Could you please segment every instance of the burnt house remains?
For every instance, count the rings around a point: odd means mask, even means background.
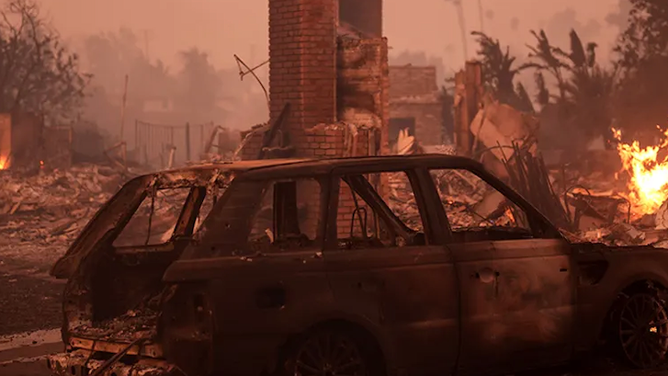
[[[391,145],[396,142],[400,131],[408,129],[407,134],[414,137],[421,145],[438,145],[443,143],[443,119],[442,106],[439,97],[439,90],[437,85],[436,70],[435,66],[418,66],[407,65],[403,66],[389,66],[389,107],[388,138]]]

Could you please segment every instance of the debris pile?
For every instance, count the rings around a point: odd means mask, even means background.
[[[511,158],[504,158],[503,162],[507,172],[509,184],[531,203],[557,226],[568,231],[574,231],[573,223],[559,197],[555,194],[548,171],[541,156],[536,156],[526,148],[521,148],[517,143],[513,143]]]
[[[449,221],[453,229],[458,229],[489,226],[511,226],[517,215],[512,212],[513,208],[504,207],[502,202],[488,199],[495,198],[497,191],[475,175],[467,171],[451,170],[436,170],[431,172],[437,187]],[[407,177],[404,173],[390,173],[388,177],[388,184],[390,188],[388,203],[393,212],[410,228],[414,230],[422,230],[422,225],[417,205]]]
[[[0,247],[3,251],[3,256],[10,257],[14,256],[18,259],[33,259],[50,263],[65,252],[66,248],[101,205],[105,203],[127,178],[112,168],[95,165],[78,165],[66,170],[41,171],[31,175],[16,172],[0,171],[0,213]]]
[[[651,245],[662,248],[668,246],[668,218],[666,214],[668,207],[668,156],[664,153],[668,143],[668,131],[663,134],[667,137],[659,145],[641,148],[637,140],[628,145],[621,141],[621,132],[613,129],[617,144],[617,153],[623,167],[621,171],[609,176],[601,171],[582,176],[569,178],[564,170],[561,174],[554,172],[555,180],[561,175],[565,206],[572,215],[574,224],[582,238],[587,241],[596,241],[613,245]]]
[[[414,195],[410,187],[410,183],[405,173],[401,172],[390,173],[388,179],[388,184],[390,192],[388,203],[394,214],[398,217],[410,228],[417,231],[422,231],[422,223]]]
[[[73,334],[84,336],[93,336],[97,339],[102,340],[118,340],[122,339],[129,340],[145,337],[151,338],[155,336],[156,328],[156,324],[159,314],[156,308],[141,307],[140,309],[129,310],[117,317],[98,323],[93,327],[82,325],[73,329]]]
[[[628,190],[626,180],[620,175],[613,177],[604,176],[599,172],[584,176],[577,171],[548,170],[540,157],[515,147],[512,160],[504,159],[508,183],[560,228],[566,237],[575,242],[596,242],[611,245],[650,245],[668,249],[668,199],[653,213],[640,212],[625,194]],[[517,211],[498,192],[472,173],[456,170],[432,171],[432,173],[451,225],[455,229],[490,226],[523,227]],[[395,214],[415,231],[422,227],[416,202],[405,173],[392,173],[388,180],[389,192],[388,203]]]
[[[598,242],[610,245],[651,245],[664,248],[668,239],[668,231],[663,227],[665,210],[661,208],[654,213],[647,214],[635,211],[632,203],[626,196],[622,180],[603,180],[597,173],[592,176],[580,177],[567,188],[563,195],[562,201],[572,222],[574,234],[583,241],[592,242]],[[667,207],[668,203],[661,207]]]
[[[652,245],[657,247],[668,246],[668,154],[660,152],[668,147],[668,131],[663,144],[642,149],[637,142],[625,145],[619,138],[620,132],[614,131],[619,142],[616,153],[606,153],[605,163],[621,159],[623,170],[616,173],[603,165],[585,169],[581,166],[551,165],[549,170],[538,152],[535,135],[538,125],[535,119],[505,105],[492,101],[485,104],[471,123],[470,130],[474,137],[474,145],[482,144],[486,149],[472,151],[473,157],[481,161],[487,169],[513,187],[558,227],[572,241],[599,242],[611,245]],[[434,174],[452,228],[477,227],[505,222],[517,226],[521,223],[517,210],[511,207],[502,195],[473,175],[456,170]],[[390,204],[398,215],[409,223],[419,222],[416,205],[406,181],[401,177],[392,177],[390,184]],[[445,150],[424,150],[424,152],[438,152],[451,154]],[[583,155],[581,159],[597,160]]]

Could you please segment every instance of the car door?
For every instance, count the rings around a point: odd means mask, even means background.
[[[461,299],[461,328],[462,341],[460,367],[462,371],[488,369],[514,370],[519,365],[527,368],[566,361],[572,354],[573,324],[575,310],[575,293],[568,249],[562,241],[522,239],[522,240],[476,241],[461,243],[452,243],[448,245],[453,255],[460,283]]]
[[[335,179],[334,183],[337,194],[337,201],[332,203],[332,216],[330,222],[336,223],[337,230],[331,232],[337,241],[329,241],[324,255],[331,287],[338,304],[354,315],[374,323],[381,342],[385,343],[386,357],[391,367],[404,371],[408,374],[433,375],[450,374],[456,364],[458,344],[458,304],[455,273],[452,257],[445,251],[438,237],[425,230],[428,226],[425,206],[415,180],[405,179],[402,189],[413,190],[419,207],[412,212],[420,217],[419,225],[404,216],[409,211],[390,210],[387,197],[383,197],[368,184],[375,177],[367,175],[367,180],[358,175],[364,187],[352,184],[358,190],[355,194],[347,184]],[[424,236],[424,240],[403,244],[381,244],[373,239],[363,240],[362,233],[356,231],[359,215],[350,215],[350,211],[361,212],[348,204],[357,201],[357,207],[366,209],[369,223],[369,238],[382,237],[382,229],[390,226],[384,219],[384,214],[392,215]],[[346,242],[370,245],[345,247]],[[405,176],[405,172],[393,173]],[[373,220],[381,222],[374,226]]]
[[[463,212],[454,212],[451,203],[443,204],[453,236],[448,246],[453,256],[459,281],[461,316],[461,351],[459,368],[462,373],[476,373],[488,371],[508,371],[520,368],[527,368],[565,361],[571,356],[573,343],[573,326],[576,309],[576,282],[571,264],[570,248],[568,243],[561,239],[544,239],[533,237],[534,231],[528,225],[531,213],[524,209],[523,205],[504,196],[493,201],[508,206],[503,216],[514,217],[509,228],[489,224],[480,220],[490,211],[497,211],[496,205],[482,215],[476,211],[477,219],[459,218]],[[467,203],[475,209],[483,210],[491,194],[500,195],[499,191],[484,181],[471,184],[477,186],[484,185],[485,194],[470,197],[482,197],[480,202]],[[479,177],[470,174],[466,178],[470,182]],[[440,172],[432,175],[438,185]],[[478,223],[480,227],[468,226]]]

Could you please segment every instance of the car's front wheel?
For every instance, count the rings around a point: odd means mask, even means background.
[[[668,311],[664,302],[656,293],[648,291],[634,293],[628,296],[623,297],[614,321],[614,326],[618,347],[624,359],[634,367],[645,369],[653,368],[664,362],[668,349]]]
[[[291,346],[284,362],[284,375],[296,376],[317,375],[335,376],[339,375],[362,376],[379,376],[383,374],[382,360],[378,355],[375,347],[366,337],[352,330],[334,327],[330,328],[325,327],[308,332]]]

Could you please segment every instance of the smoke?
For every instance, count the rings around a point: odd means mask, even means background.
[[[104,67],[98,67],[97,91],[110,106],[97,105],[95,118],[107,123],[111,131],[118,127],[120,110],[110,108],[119,105],[124,74],[130,74],[128,99],[138,111],[143,107],[134,103],[149,86],[155,86],[157,94],[168,92],[162,85],[164,70],[175,81],[184,65],[179,53],[194,47],[207,54],[207,61],[221,79],[218,105],[221,110],[210,114],[165,115],[164,121],[171,123],[188,121],[193,116],[200,115],[232,128],[242,129],[267,119],[266,102],[258,84],[249,78],[240,81],[233,55],[238,54],[252,67],[268,58],[268,0],[257,1],[161,0],[94,2],[87,0],[41,0],[41,4],[65,39],[74,40],[80,54],[87,55],[83,41],[92,35],[114,33],[121,37],[119,30],[124,27],[134,34],[133,48],[128,47],[122,61],[129,61],[132,56],[144,56],[152,66],[131,74],[126,63],[120,64],[115,57]],[[600,46],[597,52],[600,61],[609,60],[610,50],[624,21],[628,0],[599,0],[595,2],[578,0],[545,1],[525,0],[485,0],[460,2],[466,29],[462,32],[455,7],[442,0],[422,0],[419,5],[399,0],[384,0],[383,31],[393,49],[392,63],[424,63],[437,65],[440,77],[448,76],[462,67],[465,59],[474,57],[476,48],[470,32],[484,27],[484,32],[510,46],[513,54],[523,61],[528,51],[525,45],[533,42],[529,31],[544,26],[553,42],[566,48],[570,29],[575,29],[586,42],[595,41]],[[257,71],[264,84],[268,85],[267,65]],[[147,107],[157,109],[161,100],[155,100]],[[131,122],[132,116],[148,117],[143,113],[127,114]],[[463,39],[470,45],[464,56]],[[165,107],[176,106],[168,100]]]

